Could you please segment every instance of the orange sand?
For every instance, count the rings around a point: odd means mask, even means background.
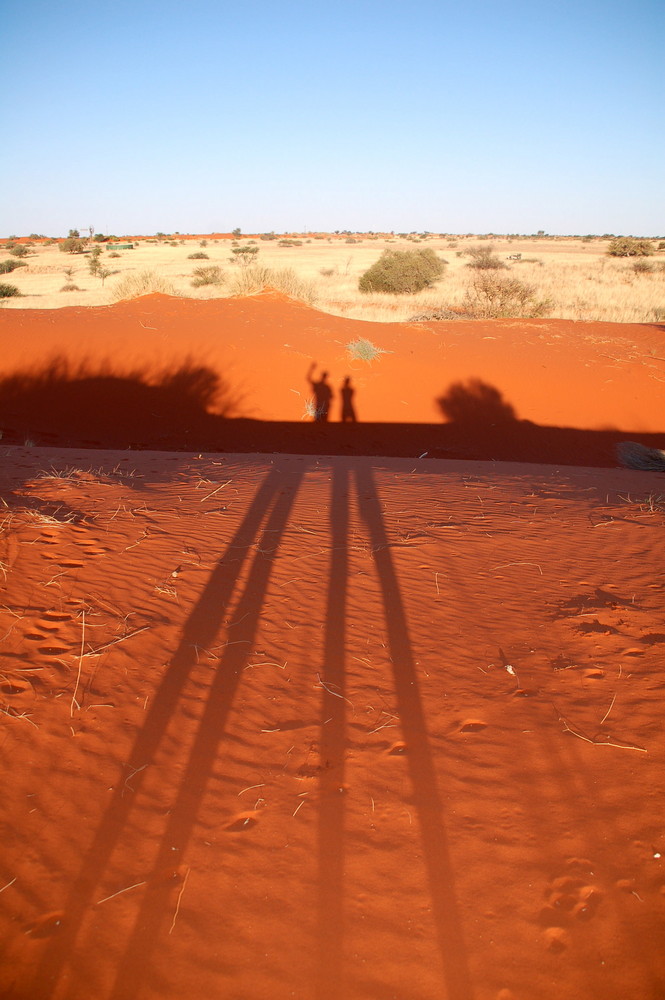
[[[199,997],[214,1000],[657,1000],[665,995],[665,832],[662,811],[665,776],[661,700],[665,686],[662,555],[664,475],[614,468],[610,432],[653,443],[662,429],[663,330],[541,321],[396,325],[349,323],[268,294],[245,300],[189,302],[154,296],[110,308],[0,313],[3,519],[0,532],[0,690],[3,781],[0,874],[0,996],[14,1000],[150,1000]],[[180,441],[166,437],[161,450],[108,450],[109,438],[87,441],[106,403],[136,400],[131,431],[147,439],[157,432],[137,404],[172,405],[192,433],[222,433],[201,377],[146,396],[152,379],[187,360],[223,376],[243,398],[223,424],[224,452],[173,451]],[[309,359],[329,368],[334,388],[351,373],[361,424],[318,427],[301,420]],[[476,450],[469,458],[395,457],[396,447],[447,430],[436,397],[458,402],[452,437],[437,438],[440,448]],[[344,346],[361,335],[393,354],[349,365]],[[487,439],[496,447],[529,449],[541,464],[488,460]],[[545,449],[568,441],[596,467],[553,462]],[[280,446],[273,454],[233,454],[233,434]],[[365,421],[391,423],[382,454],[372,453]],[[106,375],[83,390],[80,363],[93,373],[104,359]],[[55,353],[68,361],[46,381],[39,379]],[[471,378],[501,392],[473,394]],[[338,454],[310,453],[318,440]]]

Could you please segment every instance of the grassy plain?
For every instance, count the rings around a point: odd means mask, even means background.
[[[5,278],[20,289],[21,297],[4,301],[4,308],[49,308],[109,304],[117,299],[120,282],[131,275],[150,270],[168,282],[175,293],[194,298],[222,297],[260,289],[267,283],[316,305],[322,311],[345,317],[375,321],[400,321],[435,310],[465,311],[465,301],[476,273],[468,266],[470,248],[490,245],[508,269],[497,272],[533,287],[535,299],[550,301],[547,314],[555,318],[591,321],[660,323],[665,316],[665,254],[662,250],[649,259],[653,270],[636,274],[633,260],[607,257],[608,240],[571,237],[519,238],[498,237],[488,240],[471,236],[419,240],[365,236],[349,243],[344,236],[304,236],[291,238],[292,245],[280,245],[283,241],[244,237],[234,245],[245,246],[253,239],[259,249],[255,265],[246,268],[231,259],[232,242],[228,238],[176,237],[172,241],[138,238],[132,250],[114,250],[111,244],[103,244],[102,266],[114,272],[103,281],[89,273],[87,254],[62,254],[57,247],[34,243],[23,267]],[[358,291],[358,278],[387,249],[411,249],[430,246],[448,263],[443,278],[426,291],[413,295],[363,294]],[[223,283],[192,288],[194,269],[202,264],[221,267]],[[206,253],[209,260],[190,260],[191,253]],[[78,286],[78,291],[60,291],[67,282]],[[521,260],[509,259],[521,253]]]

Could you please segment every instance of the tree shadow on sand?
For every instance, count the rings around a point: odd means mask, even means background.
[[[150,447],[155,448],[201,448],[204,442],[213,449],[220,439],[220,420],[242,415],[242,396],[216,371],[186,358],[179,367],[153,372],[134,370],[118,375],[109,364],[93,369],[85,363],[73,367],[65,358],[55,357],[44,369],[16,372],[0,380],[0,423],[5,441],[11,443],[102,448]]]
[[[437,402],[445,418],[452,423],[472,427],[485,428],[498,425],[506,429],[509,424],[517,420],[514,408],[504,400],[502,394],[497,388],[478,379],[471,379],[466,383],[458,382],[451,384],[445,395],[438,399]]]

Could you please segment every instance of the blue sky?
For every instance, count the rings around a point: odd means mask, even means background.
[[[350,230],[486,232],[665,235],[665,98],[662,69],[665,7],[659,0],[629,2],[573,0],[456,0],[338,0],[334,3],[206,0],[114,0],[106,5],[77,0],[25,0],[5,7],[0,56],[5,146],[0,234],[66,234],[69,228],[93,225],[97,231],[124,234],[165,232]]]

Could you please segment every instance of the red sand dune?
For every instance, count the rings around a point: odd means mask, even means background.
[[[660,1000],[665,989],[664,747],[663,474],[614,468],[605,425],[649,439],[659,429],[662,329],[539,322],[389,326],[345,322],[269,294],[246,300],[191,302],[152,297],[106,309],[0,313],[4,436],[58,434],[57,447],[3,445],[0,489],[5,511],[0,528],[0,707],[3,780],[0,874],[0,996],[13,1000],[149,1000],[200,997],[210,1000]],[[395,434],[446,430],[434,400],[446,395],[457,437],[438,439],[442,448],[525,443],[523,421],[532,421],[531,449],[576,442],[597,466],[538,464],[343,454],[232,454],[232,440],[367,449],[365,425],[316,427],[300,421],[310,358],[329,368],[335,386],[351,372],[361,421],[389,421]],[[169,400],[197,433],[222,433],[200,412],[214,385],[196,365],[223,376],[252,420],[225,421],[225,453],[66,447],[61,438],[111,430],[95,411],[125,401],[142,435],[155,434]],[[389,352],[370,365],[347,364],[344,345],[362,335]],[[189,375],[150,385],[190,358]],[[474,377],[502,394],[471,392]],[[42,376],[55,353],[68,363]],[[163,448],[177,446],[177,425]],[[159,418],[140,416],[146,402]]]

